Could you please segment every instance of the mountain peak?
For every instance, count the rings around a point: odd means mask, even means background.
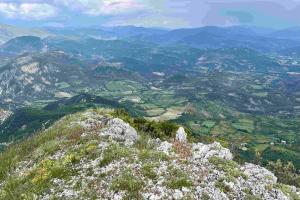
[[[171,137],[166,140],[151,137],[150,133],[135,130],[133,126],[143,125],[138,124],[128,117],[123,120],[119,118],[114,111],[105,109],[96,109],[75,114],[65,117],[43,132],[16,146],[12,145],[9,150],[15,150],[20,152],[9,158],[10,151],[6,151],[0,158],[5,162],[13,162],[15,171],[10,168],[0,167],[3,180],[0,184],[0,198],[5,199],[16,198],[24,196],[45,199],[57,198],[70,199],[163,199],[170,197],[174,199],[182,199],[186,198],[195,199],[286,199],[299,198],[300,192],[297,188],[277,183],[277,179],[274,174],[262,167],[248,163],[240,165],[233,161],[231,152],[216,142],[211,144],[192,143],[175,140]],[[178,132],[184,133],[181,127]]]

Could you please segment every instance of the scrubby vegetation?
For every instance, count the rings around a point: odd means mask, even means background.
[[[111,114],[115,117],[118,117],[122,119],[130,124],[137,130],[140,132],[148,133],[147,134],[154,138],[166,139],[175,136],[175,133],[179,126],[173,123],[172,123],[165,121],[158,122],[154,121],[147,120],[143,118],[133,118],[129,115],[127,111],[123,109],[117,109],[116,111]]]
[[[122,147],[117,144],[115,144],[106,149],[105,152],[103,154],[103,158],[101,162],[100,161],[100,166],[102,167],[106,165],[107,165],[114,160],[118,160],[122,158],[130,158],[130,157],[132,154],[131,150],[125,147]]]
[[[119,191],[121,190],[126,191],[126,195],[124,199],[140,199],[141,197],[139,192],[144,186],[144,182],[140,179],[135,176],[134,176],[132,171],[124,171],[123,174],[113,180],[111,187],[111,189],[115,191]]]
[[[70,121],[83,120],[86,118],[79,113],[73,115],[64,117],[63,119],[56,123],[49,129],[45,130],[43,134],[37,134],[15,144],[9,146],[5,151],[0,154],[1,163],[0,164],[0,180],[6,180],[5,184],[0,194],[0,199],[11,199],[34,198],[34,195],[42,193],[45,189],[50,187],[50,181],[56,178],[66,180],[77,173],[72,167],[82,160],[83,158],[94,159],[100,156],[97,146],[99,142],[99,138],[92,135],[85,139],[81,137],[83,130],[80,126],[70,126]],[[176,132],[173,124],[155,122],[149,123],[145,120],[135,119],[123,110],[118,110],[114,111],[108,110],[104,111],[100,109],[95,111],[100,113],[104,113],[122,118],[141,129],[141,137],[135,145],[140,149],[140,153],[136,153],[131,149],[116,143],[108,147],[103,153],[103,158],[98,167],[103,167],[110,164],[113,160],[118,160],[122,158],[128,159],[132,159],[135,153],[141,161],[145,163],[141,170],[143,175],[148,178],[153,180],[157,177],[153,169],[156,165],[151,163],[169,159],[164,153],[152,150],[147,141],[152,137],[155,138],[155,133],[160,132],[161,138],[168,138]],[[128,172],[125,173],[113,181],[111,189],[116,190],[124,190],[128,191],[128,198],[138,198],[137,190],[143,185],[139,181]],[[15,177],[11,175],[25,159],[31,162],[28,164],[39,163],[36,167],[31,170],[29,174],[21,177]],[[63,150],[68,150],[66,154],[58,160],[43,159]],[[151,127],[151,131],[144,127]],[[128,180],[132,180],[129,185]]]
[[[25,140],[9,146],[6,151],[1,153],[0,157],[4,162],[0,162],[0,199],[31,199],[45,197],[52,199],[79,196],[86,199],[93,199],[97,197],[105,199],[117,195],[115,198],[130,199],[142,199],[148,194],[162,194],[161,198],[172,196],[183,199],[192,199],[196,196],[201,196],[205,199],[211,199],[212,193],[204,187],[214,187],[215,192],[231,195],[232,189],[225,182],[231,182],[242,185],[248,178],[241,170],[240,166],[234,161],[218,157],[218,153],[207,160],[194,158],[193,144],[178,141],[174,141],[173,134],[173,124],[154,122],[148,123],[147,120],[136,119],[132,117],[123,110],[99,109],[92,109],[82,113],[78,113],[64,117],[48,129],[39,134],[33,135]],[[140,136],[131,144],[126,142],[121,138],[132,129],[121,130],[115,129],[119,137],[114,138],[113,131],[107,135],[103,135],[108,125],[107,120],[117,116],[122,118],[139,129],[137,134],[133,129],[133,134]],[[296,192],[288,186],[281,184],[275,185],[271,187],[283,191],[289,196],[296,197]],[[161,138],[167,138],[169,142],[163,142],[152,133],[159,130],[164,132]],[[231,153],[219,145],[208,148],[212,151],[217,152],[223,149],[224,153]],[[211,173],[216,173],[211,177],[215,177],[213,184],[208,186],[205,178]],[[150,124],[153,131],[146,132],[144,128]],[[165,144],[173,146],[167,150],[162,150]],[[249,191],[245,193],[249,198],[255,196]],[[125,127],[123,120],[117,127]],[[205,192],[210,192],[210,195],[205,195]],[[194,188],[201,188],[199,192]],[[141,120],[141,124],[136,123]]]
[[[189,187],[193,186],[193,184],[191,180],[189,179],[188,174],[187,174],[180,169],[177,169],[171,166],[169,166],[169,170],[168,179],[166,181],[166,185],[171,188],[174,189],[179,189],[183,187],[189,188]]]
[[[277,162],[269,162],[267,166],[268,168],[269,169],[274,172],[277,177],[278,177],[279,181],[280,182],[285,184],[294,185],[297,187],[300,187],[300,175],[296,173],[298,172],[297,171],[294,166],[293,163],[289,162],[288,163],[284,163],[280,160],[275,161]]]
[[[238,169],[238,165],[235,161],[222,159],[217,157],[212,157],[208,160],[213,164],[214,164],[217,169],[224,171],[226,175],[224,178],[225,180],[230,181],[234,180],[235,178],[242,177],[245,179],[247,179],[247,176]],[[221,180],[220,182],[222,182]]]

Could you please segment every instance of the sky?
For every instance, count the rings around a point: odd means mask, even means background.
[[[149,27],[182,28],[209,26],[230,26],[241,25],[274,28],[283,28],[300,26],[300,0],[0,0],[0,23],[29,27],[77,27],[100,26],[120,26],[131,25]]]

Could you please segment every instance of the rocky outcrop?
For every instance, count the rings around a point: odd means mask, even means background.
[[[114,139],[121,140],[119,141],[124,141],[128,144],[132,143],[138,139],[138,135],[135,129],[131,127],[128,123],[125,123],[122,119],[116,118],[112,119],[110,119],[107,124],[106,123],[107,128],[104,128],[100,133],[101,136],[108,136]]]
[[[187,135],[183,127],[181,127],[177,130],[176,134],[176,138],[175,139],[180,142],[184,143],[187,142]]]
[[[0,109],[0,124],[1,124],[8,118],[12,115],[12,112],[6,110]]]
[[[225,159],[229,160],[233,159],[233,156],[229,149],[223,148],[220,143],[216,142],[214,142],[214,143],[206,145],[201,143],[193,144],[193,148],[192,146],[193,152],[193,159],[198,160],[206,160],[211,157],[216,156]]]
[[[278,200],[299,199],[300,190],[295,187],[279,184],[274,174],[262,167],[248,163],[241,166],[232,160],[233,156],[230,151],[216,142],[211,144],[193,143],[188,143],[183,128],[177,132],[176,138],[165,141],[153,138],[143,137],[129,124],[120,119],[98,111],[87,111],[56,123],[52,128],[45,130],[53,134],[53,130],[65,129],[67,120],[69,129],[72,130],[79,125],[81,129],[76,134],[60,138],[60,140],[49,141],[53,146],[53,142],[63,146],[52,155],[45,154],[39,164],[31,161],[23,161],[11,175],[11,177],[18,178],[31,174],[22,184],[26,184],[26,180],[30,180],[31,185],[47,179],[47,188],[36,198],[46,200],[55,198],[66,199],[147,199],[151,200],[176,199],[212,199],[216,200],[243,199],[255,199]],[[52,167],[64,167],[65,175],[54,177],[48,177]],[[3,192],[6,181],[0,183],[0,198],[6,196]],[[43,151],[39,148],[34,154],[34,158],[40,158]],[[41,171],[43,176],[38,175]]]

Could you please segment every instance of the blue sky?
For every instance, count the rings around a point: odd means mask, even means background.
[[[210,25],[223,26],[241,25],[280,28],[284,28],[296,26],[300,26],[300,0],[265,0],[261,1],[255,0],[0,0],[0,23],[34,27],[39,26],[67,27],[70,26],[105,26],[128,25],[175,28],[184,27],[198,27]]]

